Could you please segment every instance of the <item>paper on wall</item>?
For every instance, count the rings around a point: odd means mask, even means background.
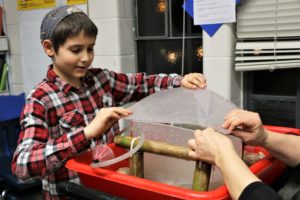
[[[236,20],[236,1],[234,0],[194,0],[194,25],[216,24],[223,23],[228,23],[235,22]]]

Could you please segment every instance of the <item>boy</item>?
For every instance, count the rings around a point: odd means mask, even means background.
[[[41,40],[45,53],[51,58],[53,63],[49,67],[46,78],[29,94],[21,118],[21,131],[16,152],[13,159],[12,170],[18,178],[24,180],[34,177],[42,177],[44,199],[67,199],[57,193],[57,182],[66,180],[80,184],[80,180],[76,172],[69,170],[63,166],[67,160],[90,148],[92,142],[105,143],[110,143],[119,127],[117,121],[121,118],[132,114],[129,110],[118,106],[130,102],[139,100],[148,95],[157,91],[169,88],[182,86],[187,88],[206,87],[204,75],[197,73],[189,74],[183,77],[174,74],[170,75],[147,75],[143,73],[133,74],[124,74],[98,68],[89,69],[94,57],[93,50],[97,34],[97,29],[94,23],[80,10],[74,7],[62,6],[50,11],[44,18],[41,25]]]

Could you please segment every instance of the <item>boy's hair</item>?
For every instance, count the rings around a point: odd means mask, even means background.
[[[41,26],[41,30],[40,35],[41,41],[48,39],[50,39],[53,45],[55,52],[57,53],[59,46],[65,43],[68,38],[78,35],[82,30],[86,36],[95,37],[97,36],[98,31],[96,26],[90,18],[83,12],[79,9],[75,7],[67,6],[61,6],[56,8],[55,8],[48,12],[43,19]]]
[[[68,38],[76,36],[82,31],[87,36],[96,38],[98,31],[96,26],[92,21],[86,14],[82,13],[75,13],[66,17],[60,22],[58,24],[54,30],[50,39],[52,43],[54,49],[56,53],[57,53],[59,46],[63,45]]]

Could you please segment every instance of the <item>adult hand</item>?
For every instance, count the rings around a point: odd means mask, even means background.
[[[206,79],[203,74],[199,73],[191,73],[184,76],[181,81],[181,87],[184,87],[190,89],[201,88],[205,88],[207,86],[206,83]]]
[[[240,195],[248,185],[252,183],[260,180],[250,171],[248,167],[241,159],[235,151],[234,146],[232,142],[227,136],[220,133],[216,132],[212,129],[208,128],[203,131],[197,130],[194,132],[195,138],[188,141],[189,146],[195,151],[190,151],[189,154],[193,158],[202,160],[212,164],[216,164],[216,165],[220,170],[223,176],[224,180],[232,199],[239,199]]]
[[[264,128],[262,122],[258,113],[251,112],[239,109],[237,109],[230,112],[225,116],[224,121],[223,128],[227,129],[234,135],[242,139],[246,144],[260,146],[264,146],[265,143],[267,139],[268,135],[267,131]]]
[[[217,164],[218,166],[219,161],[224,157],[221,153],[235,153],[234,147],[232,142],[229,138],[222,134],[217,132],[210,128],[208,128],[202,131],[200,130],[195,130],[194,134],[195,138],[188,140],[188,144],[192,150],[190,151],[189,152],[189,156],[195,159],[199,159],[207,162],[211,164]],[[226,152],[223,150],[226,149]]]
[[[97,112],[95,117],[90,124],[85,127],[84,130],[87,139],[97,138],[99,137],[106,131],[115,123],[120,119],[123,117],[129,116],[132,112],[124,108],[120,107],[110,107],[108,108],[103,108],[101,109]]]

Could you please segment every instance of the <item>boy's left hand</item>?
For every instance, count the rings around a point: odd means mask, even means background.
[[[199,73],[189,73],[191,74],[187,74],[182,78],[181,83],[181,87],[184,87],[190,89],[201,88],[205,88],[207,86],[206,83],[206,79],[203,74]]]

